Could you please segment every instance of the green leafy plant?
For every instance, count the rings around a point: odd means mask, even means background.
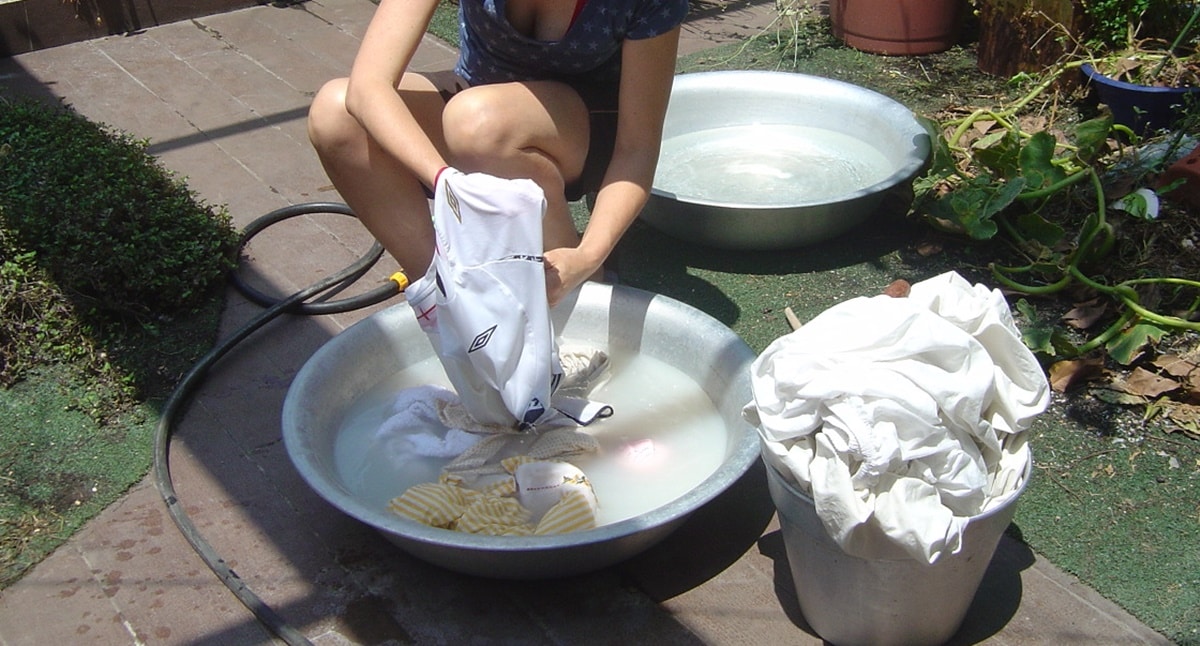
[[[1087,23],[1088,44],[1090,48],[1102,50],[1117,50],[1125,48],[1140,34],[1145,38],[1177,33],[1182,20],[1186,20],[1186,3],[1175,0],[1090,0],[1081,4]]]
[[[1100,172],[1113,160],[1114,134],[1135,137],[1127,128],[1113,124],[1111,116],[1103,115],[1054,132],[1046,128],[1027,131],[1021,121],[1021,111],[1052,88],[1059,75],[1079,65],[1075,63],[1055,69],[1018,100],[1006,107],[977,109],[966,116],[940,123],[925,120],[935,145],[929,172],[915,183],[917,211],[938,228],[982,241],[1002,237],[1024,264],[990,264],[995,280],[1010,291],[1031,296],[1065,294],[1067,289],[1080,287],[1110,299],[1121,312],[1105,329],[1084,342],[1072,343],[1065,336],[1039,335],[1030,346],[1050,356],[1078,356],[1102,348],[1121,364],[1130,364],[1146,346],[1171,330],[1200,331],[1200,323],[1190,319],[1200,305],[1197,298],[1180,314],[1163,314],[1143,305],[1142,293],[1150,289],[1200,293],[1200,280],[1166,276],[1142,276],[1111,281],[1105,276],[1106,262],[1117,241]],[[1062,216],[1068,204],[1087,204],[1086,215],[1071,222]]]
[[[1112,13],[1098,13],[1103,19],[1093,24],[1091,47],[1103,53],[1089,57],[1096,70],[1108,77],[1137,85],[1152,87],[1200,87],[1200,57],[1189,44],[1189,37],[1200,18],[1200,4],[1195,5],[1185,14],[1183,4],[1168,2],[1168,7],[1154,7],[1155,4],[1163,4],[1163,0],[1143,0],[1127,2],[1108,1],[1087,5],[1091,12],[1099,12],[1102,7]],[[1152,7],[1159,17],[1156,35],[1142,36],[1141,16],[1149,14]]]
[[[48,361],[79,361],[90,362],[90,358],[99,356],[89,340],[95,335],[78,321],[73,304],[62,294],[36,262],[36,254],[16,247],[6,229],[0,228],[0,321],[4,322],[0,329],[0,387],[8,387],[35,365]]]

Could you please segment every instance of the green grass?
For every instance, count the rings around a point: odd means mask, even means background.
[[[95,386],[64,365],[52,365],[38,370],[9,389],[0,390],[0,427],[6,430],[0,438],[0,462],[4,468],[0,499],[4,509],[0,519],[0,554],[4,555],[0,575],[0,587],[9,584],[73,534],[83,524],[121,496],[150,470],[152,438],[157,417],[152,407],[137,406],[109,424],[98,424],[75,404],[80,393]]]
[[[186,316],[163,321],[152,330],[132,329],[100,350],[111,354],[115,374],[150,383],[134,400],[111,384],[109,377],[90,372],[79,361],[45,361],[9,388],[0,388],[0,476],[0,590],[20,578],[22,574],[67,540],[76,530],[146,476],[152,464],[153,436],[159,417],[158,407],[188,368],[209,349],[216,337],[224,297],[214,293],[202,307]]]
[[[1179,643],[1200,643],[1200,442],[1142,425],[1136,417],[1125,419],[1124,428],[1111,429],[1083,414],[1071,419],[1072,407],[1050,412],[1038,424],[1031,439],[1037,470],[1017,512],[1016,523],[1024,540],[1051,562],[1072,573],[1158,631]]]
[[[457,14],[457,3],[449,0],[443,0],[437,8],[427,31],[453,46],[458,47],[459,37]]]

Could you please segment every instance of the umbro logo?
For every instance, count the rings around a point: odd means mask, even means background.
[[[462,221],[462,217],[460,211],[459,199],[448,182],[445,187],[445,192],[446,202],[454,216],[460,224]]]
[[[467,351],[469,353],[470,353],[483,348],[487,345],[497,326],[495,325],[480,333],[475,337]]]

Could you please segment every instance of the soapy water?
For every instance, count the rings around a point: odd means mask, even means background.
[[[638,516],[666,504],[696,487],[723,463],[729,444],[724,422],[713,403],[696,382],[681,371],[661,361],[644,355],[610,356],[609,378],[589,394],[591,399],[612,405],[615,414],[582,430],[598,439],[600,451],[568,459],[588,476],[599,500],[598,526]],[[351,404],[334,441],[335,470],[342,484],[366,505],[384,509],[389,501],[415,484],[436,481],[448,459],[413,455],[404,434],[429,433],[444,435],[444,427],[412,428],[381,436],[377,432],[391,413],[392,403],[400,389],[429,384],[451,387],[436,357],[430,357],[384,380]]]
[[[795,125],[744,125],[709,129],[671,137],[663,141],[654,185],[656,189],[690,200],[758,206],[779,206],[833,201],[886,179],[894,170],[885,155],[863,139],[821,128]]]

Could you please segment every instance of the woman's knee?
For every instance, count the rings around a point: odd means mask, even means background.
[[[307,127],[310,140],[316,150],[320,153],[328,152],[346,144],[360,128],[357,122],[346,109],[346,98],[347,78],[332,80],[323,85],[315,96],[308,113]]]
[[[567,176],[577,171],[586,153],[588,142],[588,116],[586,107],[575,91],[562,83],[514,83],[477,86],[459,92],[447,103],[443,115],[443,129],[450,154],[461,165],[477,165],[481,171],[497,161],[510,163],[525,153],[536,152],[553,163]]]
[[[501,108],[493,88],[485,86],[462,91],[448,101],[443,112],[443,132],[449,153],[456,163],[463,166],[486,166],[489,160],[508,155],[523,146],[517,137],[520,124],[513,122],[511,115]]]

